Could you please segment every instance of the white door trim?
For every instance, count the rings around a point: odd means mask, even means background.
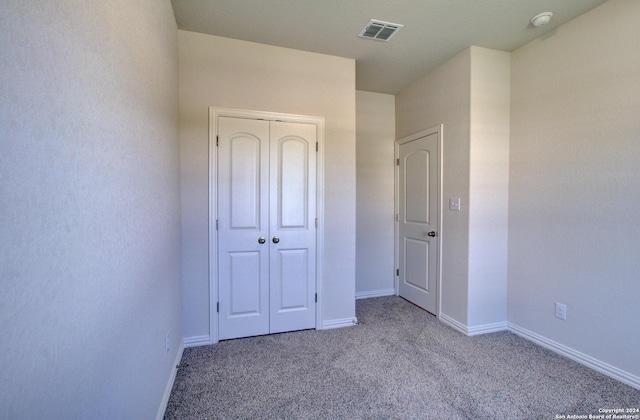
[[[439,165],[437,186],[438,186],[437,200],[438,218],[437,230],[438,234],[436,242],[437,249],[436,272],[437,290],[436,315],[439,320],[441,316],[442,277],[441,273],[442,259],[442,243],[443,231],[442,227],[443,211],[442,203],[443,183],[443,125],[440,124],[399,139],[395,140],[395,163],[399,157],[399,151],[400,145],[434,134],[438,134],[438,165]],[[399,221],[397,216],[394,226],[394,257],[396,270],[400,266],[399,255]],[[395,214],[399,216],[399,190],[399,167],[396,163],[395,168]],[[399,289],[398,276],[396,272],[394,283],[395,296],[399,295]]]
[[[218,315],[217,308],[218,296],[217,249],[217,232],[216,228],[217,212],[216,200],[217,196],[217,152],[216,141],[218,129],[218,117],[229,117],[314,124],[317,128],[318,151],[316,155],[316,213],[318,220],[318,225],[316,235],[316,292],[318,297],[316,307],[316,329],[322,329],[322,297],[324,249],[324,149],[324,118],[300,115],[260,111],[209,107],[209,210],[209,308],[210,316],[209,337],[211,345],[218,342]]]

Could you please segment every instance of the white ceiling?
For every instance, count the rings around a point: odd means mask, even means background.
[[[511,51],[540,36],[550,33],[560,25],[582,14],[606,0],[172,0],[178,27],[185,30],[284,47],[356,59],[356,89],[368,91],[395,94],[461,51],[472,45],[507,51]],[[365,25],[371,18],[405,25],[389,42],[374,41],[357,37]],[[551,10],[555,15],[548,25],[538,28],[532,26],[529,21],[535,14]]]

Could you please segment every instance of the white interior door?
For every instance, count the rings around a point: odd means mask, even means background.
[[[270,207],[270,248],[270,333],[307,329],[315,327],[316,253],[316,229],[315,225],[316,193],[316,161],[315,156],[316,134],[316,125],[281,122],[270,122],[270,166],[271,170]]]
[[[316,190],[316,125],[226,117],[218,117],[218,255],[219,339],[226,339],[311,328],[315,327],[316,253]]]
[[[439,210],[438,206],[439,164],[439,131],[414,138],[407,138],[398,142],[399,169],[398,174],[399,197],[398,246],[399,271],[398,276],[398,293],[402,297],[432,313],[437,314],[437,281],[439,244],[437,237]]]
[[[236,118],[220,117],[218,121],[218,249],[219,339],[226,339],[265,334],[269,333],[269,229],[269,122]]]

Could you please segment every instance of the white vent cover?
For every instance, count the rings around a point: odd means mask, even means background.
[[[358,36],[369,39],[373,39],[383,41],[389,41],[404,25],[393,23],[387,22],[371,19],[367,25],[364,28]]]

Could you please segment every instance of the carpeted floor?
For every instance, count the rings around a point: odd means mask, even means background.
[[[469,337],[441,324],[431,315],[397,297],[384,297],[357,301],[358,326],[324,331],[305,331],[226,341],[214,345],[185,349],[182,362],[188,366],[179,369],[165,415],[166,419],[433,419],[556,419],[563,415],[599,415],[599,409],[640,408],[640,391],[600,374],[508,332]]]

